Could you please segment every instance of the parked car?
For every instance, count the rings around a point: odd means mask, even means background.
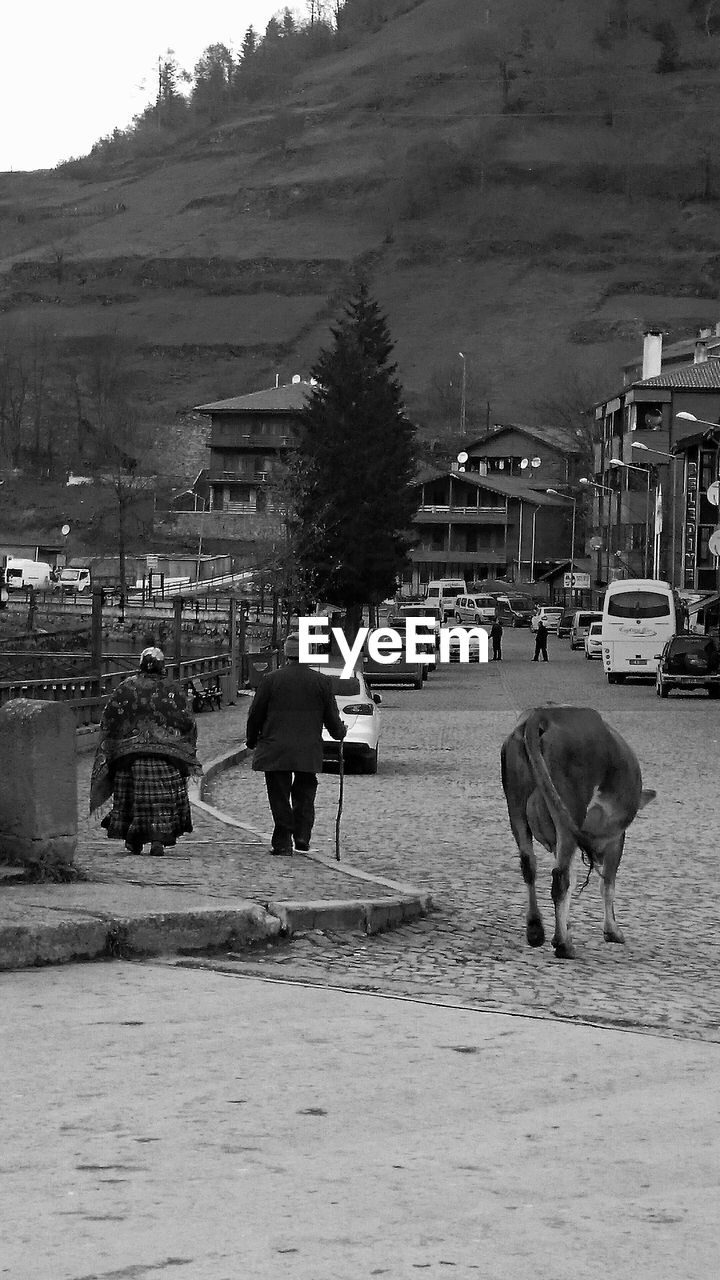
[[[504,627],[530,627],[534,611],[534,606],[531,600],[527,597],[515,595],[502,595],[495,598],[497,615]]]
[[[381,716],[379,708],[382,701],[381,695],[371,692],[361,671],[355,671],[352,676],[344,678],[342,667],[323,666],[314,668],[331,678],[333,691],[340,716],[347,727],[347,733],[343,743],[343,758],[348,765],[357,765],[360,771],[369,774],[377,773]],[[338,761],[340,743],[331,738],[327,730],[323,728],[323,757],[329,761]]]
[[[602,621],[592,623],[584,640],[585,659],[602,658]]]
[[[495,598],[488,595],[480,594],[476,595],[459,595],[455,602],[454,618],[458,623],[483,624],[491,625],[495,618],[496,606]]]
[[[557,631],[563,614],[563,610],[561,606],[539,606],[531,620],[531,629],[536,632],[541,621],[543,622],[548,631]]]
[[[439,643],[439,626],[437,642],[434,636],[430,638],[428,630],[428,639],[427,644],[423,641],[418,643],[418,651],[423,651],[424,659],[422,663],[423,679],[427,679],[429,672],[435,670],[437,663],[437,656],[436,643]],[[407,616],[400,614],[390,618],[387,625],[397,631],[403,640],[403,644],[406,646]]]
[[[394,625],[395,620],[410,617],[432,618],[434,625],[436,649],[439,645],[442,620],[440,610],[437,606],[421,603],[403,604],[397,609],[391,610],[389,615],[392,620],[388,625]]]
[[[688,689],[706,688],[710,698],[720,698],[720,651],[713,637],[682,633],[669,639],[663,648],[656,673],[656,694],[662,698],[667,698],[672,689]]]
[[[557,629],[558,638],[567,638],[571,633],[572,623],[575,615],[574,611],[568,611],[563,613]]]
[[[458,635],[451,635],[449,639],[449,649],[448,658],[450,662],[460,662],[462,649],[462,638]],[[477,638],[469,637],[465,635],[466,644],[469,640],[468,653],[468,660],[470,663],[475,662],[479,663],[480,657],[480,648]]]
[[[581,610],[575,612],[570,631],[571,649],[576,649],[583,648],[585,639],[591,627],[594,623],[602,621],[602,612],[596,611]]]
[[[368,685],[372,687],[379,685],[409,684],[418,689],[422,689],[425,676],[422,662],[413,663],[407,662],[403,650],[398,654],[395,661],[391,663],[378,663],[368,652],[369,635],[365,643],[365,650],[362,659],[362,670]]]

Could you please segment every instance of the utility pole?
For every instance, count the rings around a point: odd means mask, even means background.
[[[462,362],[461,406],[461,414],[460,421],[461,437],[464,438],[466,429],[466,359],[463,353],[459,352]]]

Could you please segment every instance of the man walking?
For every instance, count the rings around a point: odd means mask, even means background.
[[[533,661],[537,662],[541,654],[544,662],[548,662],[547,644],[548,630],[544,623],[540,621],[537,628],[535,643],[535,651]]]
[[[492,657],[492,661],[502,660],[502,640],[503,628],[499,618],[495,618],[490,630],[490,637],[492,641],[492,646],[493,650]]]
[[[294,848],[299,852],[308,852],[315,815],[315,797],[323,759],[322,732],[324,726],[335,740],[343,740],[347,729],[339,715],[330,680],[327,676],[299,662],[299,637],[291,634],[284,644],[285,666],[262,677],[249,711],[246,732],[247,747],[255,749],[252,770],[264,772],[269,803],[274,822],[271,853],[276,856],[291,856]]]

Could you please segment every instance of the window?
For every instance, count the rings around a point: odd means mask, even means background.
[[[648,618],[665,617],[670,615],[670,602],[669,598],[651,591],[643,591],[633,590],[613,595],[608,602],[607,612],[609,616],[629,618]]]

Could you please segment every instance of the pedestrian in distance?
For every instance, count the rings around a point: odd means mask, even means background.
[[[307,665],[299,663],[299,636],[290,635],[284,645],[285,666],[262,677],[249,711],[246,732],[247,747],[254,750],[252,770],[264,772],[267,794],[274,825],[270,853],[276,856],[291,856],[294,848],[299,852],[309,851],[315,816],[315,799],[318,783],[317,774],[322,771],[323,757],[322,730],[326,728],[333,739],[342,741],[347,730],[339,714],[330,678]]]
[[[492,643],[492,661],[498,661],[502,660],[502,642],[503,628],[499,618],[495,618],[490,630],[490,636]]]
[[[540,621],[537,628],[535,639],[535,651],[533,661],[537,662],[541,654],[544,662],[548,662],[548,657],[547,646],[548,630],[544,623]]]
[[[203,772],[196,756],[197,734],[196,722],[183,687],[166,675],[164,653],[152,646],[142,651],[138,672],[122,682],[111,695],[102,713],[100,739],[92,769],[89,812],[93,813],[112,797],[112,807],[101,823],[110,839],[124,839],[127,852],[139,855],[149,843],[151,856],[163,856],[166,847],[174,846],[178,837],[193,831],[187,788],[187,777]]]

